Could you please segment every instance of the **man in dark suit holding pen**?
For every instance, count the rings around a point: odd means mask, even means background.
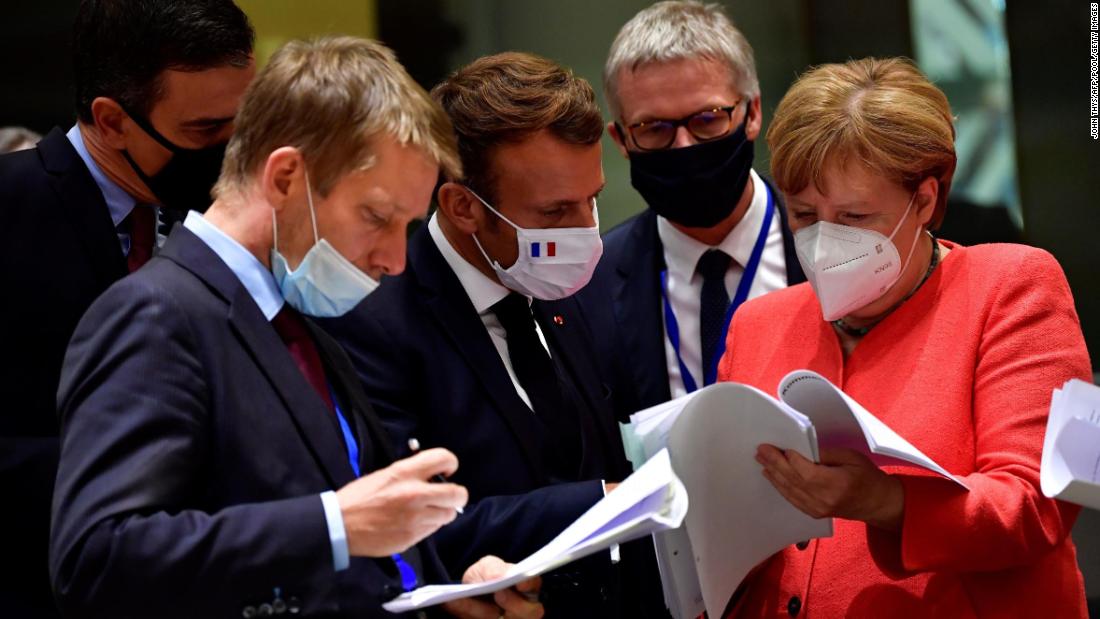
[[[427,481],[455,473],[458,463],[452,453],[437,448],[397,461],[389,437],[376,418],[342,349],[307,317],[341,315],[369,295],[381,275],[403,270],[406,224],[425,213],[440,168],[457,175],[459,164],[448,118],[408,76],[389,50],[374,42],[346,37],[288,44],[273,56],[245,95],[212,206],[205,215],[192,211],[145,268],[112,286],[93,305],[77,327],[65,359],[59,393],[62,445],[51,532],[50,571],[62,612],[75,617],[254,617],[283,613],[331,617],[389,617],[380,604],[404,590],[449,579],[427,536],[452,519],[468,497],[460,485]],[[457,616],[539,617],[542,607],[507,589],[489,601],[467,600],[447,606]],[[494,576],[506,567],[492,558],[473,567],[466,578]]]
[[[230,0],[84,0],[78,8],[73,33],[77,122],[67,131],[55,129],[31,149],[0,157],[0,275],[11,295],[0,306],[0,324],[4,324],[5,369],[0,378],[0,492],[20,499],[18,508],[0,510],[0,526],[14,542],[6,546],[0,574],[0,614],[25,618],[57,616],[48,583],[47,556],[50,499],[57,467],[58,447],[56,396],[63,353],[76,324],[93,300],[113,283],[144,264],[153,254],[158,242],[158,224],[180,218],[187,208],[206,208],[239,101],[254,72],[252,57],[253,31],[245,15]]]

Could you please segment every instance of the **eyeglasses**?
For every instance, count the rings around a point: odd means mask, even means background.
[[[732,127],[732,112],[742,103],[743,99],[730,106],[720,107],[703,110],[675,120],[661,119],[630,124],[626,129],[637,148],[646,151],[663,150],[671,146],[675,140],[677,131],[680,126],[686,127],[690,134],[700,141],[709,141],[723,137],[729,133]]]

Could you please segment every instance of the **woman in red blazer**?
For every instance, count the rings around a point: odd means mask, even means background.
[[[852,450],[822,450],[820,464],[763,444],[757,454],[765,475],[790,503],[814,517],[835,517],[835,536],[789,547],[770,558],[749,578],[731,617],[1087,617],[1083,585],[1069,533],[1079,509],[1044,497],[1039,488],[1040,457],[1051,390],[1071,378],[1091,379],[1090,364],[1067,281],[1054,258],[1042,250],[1016,245],[960,246],[931,236],[942,220],[956,158],[951,111],[944,95],[907,60],[866,59],[816,68],[801,77],[782,100],[767,135],[774,179],[786,195],[799,260],[810,282],[766,295],[741,306],[730,328],[719,378],[750,384],[771,393],[787,372],[805,367],[822,374],[941,465],[966,481],[970,490],[916,468],[878,467]]]

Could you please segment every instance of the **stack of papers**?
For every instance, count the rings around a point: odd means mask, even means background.
[[[1054,391],[1044,440],[1040,478],[1042,491],[1046,496],[1100,510],[1100,387],[1075,379]]]
[[[676,619],[695,617],[705,610],[712,616],[722,616],[733,593],[754,566],[793,543],[832,535],[832,521],[815,519],[796,509],[764,478],[754,456],[760,443],[798,452],[816,462],[819,448],[850,448],[862,452],[878,464],[918,466],[935,472],[966,488],[965,482],[949,473],[823,377],[811,371],[795,371],[779,382],[778,399],[750,386],[733,383],[716,384],[664,404],[637,413],[621,428],[628,455],[636,466],[667,446],[674,470],[691,496],[692,507],[682,528],[654,535],[667,607]]]
[[[457,599],[488,594],[507,588],[614,545],[649,535],[655,532],[680,526],[688,510],[688,494],[674,472],[667,452],[662,450],[544,547],[514,566],[501,578],[474,584],[430,585],[406,593],[383,605],[384,609],[396,613],[411,611]]]

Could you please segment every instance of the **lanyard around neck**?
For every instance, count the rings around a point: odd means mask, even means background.
[[[747,298],[760,263],[775,209],[772,193],[765,187],[767,202],[766,211],[749,260],[745,266],[735,294],[726,313],[723,332],[727,332],[733,316],[737,309]],[[660,274],[665,324],[668,338],[676,355],[685,389],[690,394],[698,389],[696,381],[689,371],[682,357],[678,324],[669,299],[668,290],[668,270],[664,269]],[[727,347],[724,336],[718,343],[713,358],[709,360],[701,360],[703,369],[703,386],[713,384],[716,380],[718,364]]]

